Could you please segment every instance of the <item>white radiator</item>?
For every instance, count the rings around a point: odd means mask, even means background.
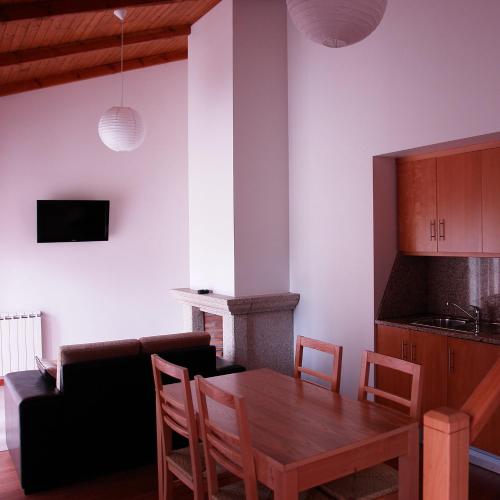
[[[35,356],[42,356],[41,312],[34,313],[0,313],[0,378],[9,372],[36,369]]]

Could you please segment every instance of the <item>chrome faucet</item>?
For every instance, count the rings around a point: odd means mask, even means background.
[[[471,319],[474,321],[475,332],[476,336],[480,331],[480,315],[481,311],[479,307],[473,305],[469,305],[468,307],[471,311],[472,309],[473,314],[471,314],[466,310],[457,304],[455,303],[451,303],[447,301],[446,304],[447,307],[453,306],[457,308],[465,314]]]

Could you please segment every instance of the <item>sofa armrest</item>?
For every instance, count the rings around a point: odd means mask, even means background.
[[[216,362],[216,375],[224,375],[233,373],[237,373],[246,371],[246,368],[241,365],[234,363],[231,361],[223,359],[224,358],[217,357]]]
[[[5,376],[6,441],[11,456],[18,473],[21,484],[26,493],[49,487],[57,483],[57,476],[62,473],[60,462],[65,459],[61,455],[61,436],[60,427],[62,423],[63,403],[62,395],[57,390],[54,383],[41,375],[38,370],[10,373]]]

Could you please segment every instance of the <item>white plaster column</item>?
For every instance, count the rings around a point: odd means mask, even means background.
[[[194,289],[206,288],[230,296],[241,296],[285,292],[289,290],[288,154],[287,20],[286,3],[282,0],[223,0],[193,26],[189,41],[188,80],[190,252],[190,287]]]

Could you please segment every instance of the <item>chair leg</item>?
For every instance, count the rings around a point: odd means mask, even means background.
[[[164,480],[163,484],[164,498],[161,500],[174,500],[174,476],[169,469],[166,463],[164,470]]]
[[[202,485],[201,488],[195,485],[195,487],[193,493],[193,499],[196,500],[205,500],[206,498],[205,490]]]
[[[165,471],[166,463],[164,453],[164,439],[162,429],[159,424],[160,418],[157,410],[156,423],[156,438],[157,460],[157,467],[158,489],[158,496],[159,500],[164,500],[165,495],[166,493],[164,488],[165,478]]]
[[[164,500],[165,494],[164,486],[165,470],[164,472],[165,466],[165,461],[162,453],[159,451],[157,458],[157,467],[158,489],[158,496],[159,500]]]

